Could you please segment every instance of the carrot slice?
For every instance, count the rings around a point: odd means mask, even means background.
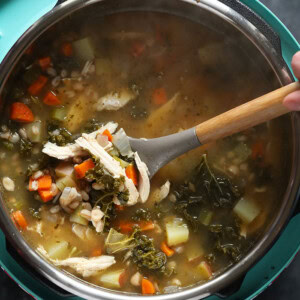
[[[23,214],[20,210],[13,212],[12,215],[13,219],[18,227],[21,229],[25,230],[27,228],[28,224]]]
[[[132,180],[136,187],[138,184],[138,172],[134,165],[132,164],[130,164],[126,167],[125,172],[128,178]]]
[[[61,103],[60,99],[51,91],[49,91],[45,96],[43,100],[43,101],[46,105],[53,106],[60,105]]]
[[[121,222],[120,220],[119,227],[121,232],[124,233],[129,233],[133,231],[133,227],[135,224],[134,222],[122,220]]]
[[[141,286],[142,284],[142,293],[143,295],[148,294],[154,294],[155,292],[155,288],[153,284],[150,280],[143,278],[142,281]]]
[[[74,167],[76,174],[77,178],[79,178],[79,179],[84,177],[86,172],[89,170],[94,168],[95,166],[95,165],[92,159],[87,159],[89,160],[86,160],[80,164],[74,166],[76,167]]]
[[[34,121],[34,116],[32,112],[28,106],[23,103],[19,102],[16,102],[11,105],[10,118],[11,120],[22,123],[29,123]]]
[[[136,225],[140,225],[139,226],[142,232],[143,231],[147,231],[152,230],[156,227],[155,226],[154,222],[150,221],[141,221]]]
[[[30,85],[28,89],[29,94],[35,96],[39,94],[46,84],[48,80],[48,78],[42,75],[40,76],[39,76],[37,80]]]
[[[154,223],[151,221],[142,221],[138,222],[126,221],[122,220],[124,221],[120,221],[119,224],[120,231],[123,233],[129,233],[133,231],[133,227],[136,225],[139,226],[141,231],[146,231],[153,230],[155,227]]]
[[[68,57],[72,56],[73,52],[72,44],[67,42],[66,42],[62,44],[61,48],[61,52],[64,56]]]
[[[139,41],[137,41],[132,44],[132,48],[131,50],[132,56],[137,57],[141,56],[144,52],[146,48],[145,44]]]
[[[175,252],[175,251],[167,246],[166,242],[162,242],[161,246],[161,250],[169,257],[171,257]]]
[[[127,280],[126,272],[125,271],[121,273],[119,277],[119,283],[120,287],[124,286]]]
[[[51,191],[49,190],[39,190],[38,192],[43,202],[45,203],[53,199],[53,195]]]
[[[168,99],[167,96],[166,92],[164,88],[157,88],[159,89],[155,89],[152,95],[152,102],[156,105],[161,105],[167,102]]]
[[[123,205],[119,205],[115,204],[115,207],[117,211],[123,211],[125,209]]]
[[[90,256],[92,257],[96,257],[101,256],[102,252],[101,248],[97,248],[92,251]]]
[[[51,66],[51,59],[49,55],[48,57],[44,57],[39,59],[38,62],[41,68],[44,70]]]
[[[103,135],[107,136],[109,141],[112,141],[113,138],[111,134],[108,129],[105,129],[102,134]]]
[[[41,177],[38,180],[38,189],[39,191],[43,191],[50,190],[51,188],[52,183],[52,179],[50,175],[45,175]]]

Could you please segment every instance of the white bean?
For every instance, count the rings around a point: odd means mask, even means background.
[[[56,76],[51,82],[51,83],[53,87],[57,87],[60,83],[61,79],[60,76]]]
[[[138,272],[137,272],[131,277],[130,282],[132,285],[137,287],[140,286],[142,279],[142,275]]]
[[[58,205],[51,207],[49,211],[50,211],[50,213],[54,214],[58,213],[61,209],[62,208]]]
[[[2,180],[3,185],[6,190],[9,191],[14,191],[15,187],[14,181],[12,179],[8,177],[4,177]]]
[[[33,179],[35,180],[43,176],[45,174],[43,172],[39,170],[40,171],[36,171],[32,176]]]

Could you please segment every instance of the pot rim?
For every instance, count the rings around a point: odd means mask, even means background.
[[[272,245],[286,223],[292,209],[300,181],[300,175],[295,168],[299,162],[300,149],[296,138],[300,133],[300,117],[293,112],[291,116],[293,143],[292,162],[291,173],[284,200],[276,217],[266,233],[243,259],[212,280],[200,286],[191,286],[174,293],[162,295],[150,296],[154,299],[171,300],[174,296],[178,299],[200,299],[217,292],[241,277]],[[21,254],[38,272],[61,288],[84,298],[97,299],[101,298],[112,300],[118,299],[123,300],[141,300],[145,297],[131,293],[121,293],[92,285],[68,273],[61,271],[48,262],[29,246],[21,234],[16,228],[9,217],[9,213],[1,196],[0,197],[1,206],[0,213],[3,230],[14,247],[21,250]],[[255,45],[271,66],[279,81],[283,85],[290,83],[292,79],[285,64],[282,64],[282,57],[265,37],[256,27],[238,13],[219,1],[201,0],[201,2],[190,0],[172,0],[200,8],[218,16],[235,27],[241,32]],[[72,0],[59,5],[37,21],[21,36],[6,56],[0,66],[0,94],[10,73],[28,46],[50,27],[67,16],[85,7],[101,2],[106,2],[110,0]],[[151,11],[173,13],[162,9],[158,5],[153,5]],[[131,7],[126,10],[138,10]],[[153,3],[161,1],[152,0]],[[115,12],[125,10],[115,10]]]

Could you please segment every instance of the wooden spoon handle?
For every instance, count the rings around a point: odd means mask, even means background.
[[[244,130],[282,115],[288,113],[289,111],[282,103],[284,98],[293,91],[300,90],[300,82],[295,82],[290,84],[244,104],[230,110],[224,113],[206,121],[200,124],[195,127],[197,137],[202,144],[208,143]]]

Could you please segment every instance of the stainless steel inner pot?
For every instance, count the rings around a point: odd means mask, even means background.
[[[60,4],[29,28],[11,49],[0,67],[0,90],[1,92],[12,70],[27,47],[31,43],[41,35],[49,28],[56,23],[67,17],[74,18],[87,14],[92,17],[124,11],[151,11],[164,12],[188,18],[194,21],[203,23],[215,30],[220,30],[225,33],[229,30],[235,31],[237,36],[241,36],[241,43],[246,42],[252,45],[249,49],[249,56],[254,55],[257,60],[268,67],[276,76],[278,85],[284,85],[291,82],[292,78],[281,56],[280,47],[276,35],[270,40],[266,38],[264,34],[270,35],[270,29],[265,30],[257,18],[237,1],[218,1],[204,0],[198,1],[184,0],[88,0],[71,0]],[[296,196],[300,180],[300,173],[295,169],[299,162],[299,143],[300,123],[298,114],[290,114],[287,121],[290,127],[291,151],[291,170],[287,188],[275,218],[248,254],[239,262],[218,277],[200,286],[195,285],[184,289],[174,294],[152,296],[153,299],[165,300],[170,299],[200,299],[219,292],[239,281],[251,266],[261,258],[274,242],[290,217],[296,201]],[[116,292],[89,284],[68,273],[59,270],[40,257],[26,242],[11,221],[2,197],[0,213],[1,226],[11,244],[26,261],[45,278],[67,291],[84,298],[93,299],[100,299],[141,300],[145,297],[134,294]],[[235,10],[228,6],[241,9],[250,20],[254,16],[255,25]]]

